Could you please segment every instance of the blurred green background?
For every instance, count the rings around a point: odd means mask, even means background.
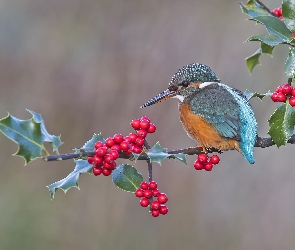
[[[149,137],[150,144],[160,141],[162,146],[173,149],[196,145],[183,130],[179,121],[176,100],[172,100],[144,109],[138,109],[141,104],[165,89],[173,74],[184,65],[195,62],[208,64],[224,83],[242,90],[246,89],[264,93],[286,82],[283,66],[288,47],[276,48],[272,59],[268,56],[262,56],[262,66],[256,68],[250,77],[243,59],[257,50],[258,43],[243,43],[249,36],[265,32],[265,28],[246,20],[247,16],[241,13],[238,1],[230,0],[211,1],[177,0],[125,0],[121,1],[109,0],[0,0],[0,116],[5,117],[8,111],[13,115],[22,119],[31,118],[25,107],[43,115],[49,133],[62,135],[63,146],[59,149],[61,153],[71,152],[72,147],[80,147],[91,137],[93,132],[102,132],[105,137],[118,133],[127,134],[131,132],[130,120],[147,114],[157,126],[157,132]],[[177,161],[166,161],[160,166],[154,165],[154,178],[159,184],[159,188],[169,196],[169,215],[154,218],[139,205],[139,200],[132,194],[124,192],[115,187],[110,178],[83,175],[79,182],[81,190],[72,189],[65,195],[59,190],[52,202],[46,186],[66,176],[73,168],[73,161],[48,163],[37,160],[24,167],[23,159],[11,156],[17,149],[17,145],[0,135],[1,160],[0,177],[0,249],[65,249],[200,249],[204,250],[217,249],[235,250],[262,249],[295,249],[295,170],[293,158],[294,145],[280,148],[255,149],[256,164],[252,166],[238,153],[233,151],[222,154],[220,163],[210,172],[193,170],[194,156],[188,157],[188,168]],[[251,99],[259,124],[259,136],[266,136],[268,126],[266,121],[277,105],[267,98],[262,102]],[[265,1],[271,9],[280,6],[281,1]],[[135,166],[146,176],[146,164],[139,162]]]

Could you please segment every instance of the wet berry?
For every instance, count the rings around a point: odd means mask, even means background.
[[[151,213],[153,217],[158,217],[160,213],[159,210],[152,210]]]
[[[141,189],[146,190],[149,188],[149,184],[146,182],[141,182],[140,187]]]
[[[154,133],[156,130],[156,126],[152,123],[150,123],[149,128],[147,130],[148,133]]]
[[[157,182],[153,181],[152,180],[149,184],[149,188],[150,190],[154,190],[157,189]]]
[[[133,121],[132,119],[131,126],[136,130],[140,129],[140,120],[138,119],[134,119]]]
[[[167,202],[168,200],[168,198],[166,194],[164,193],[160,193],[157,198],[159,202],[159,203],[163,204]]]
[[[220,161],[220,159],[218,155],[212,155],[210,159],[210,162],[215,165],[219,163]]]
[[[160,214],[164,215],[168,213],[168,207],[165,205],[161,205],[159,209]]]
[[[123,135],[121,134],[115,134],[113,138],[113,139],[116,144],[121,144],[119,143],[123,142]]]
[[[205,154],[199,154],[198,157],[198,161],[202,163],[206,163],[208,159],[207,155]]]
[[[136,197],[143,197],[143,190],[141,189],[137,189],[135,192]]]

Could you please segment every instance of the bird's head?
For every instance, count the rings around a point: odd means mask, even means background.
[[[197,63],[193,63],[195,64],[190,64],[183,67],[176,72],[172,78],[167,89],[142,105],[141,108],[143,108],[173,97],[179,99],[182,103],[186,97],[199,90],[204,87],[213,82],[220,82],[219,78],[216,75],[208,66]]]

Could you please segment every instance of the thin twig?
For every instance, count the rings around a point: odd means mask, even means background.
[[[82,150],[78,153],[61,154],[57,155],[49,155],[42,158],[46,161],[58,161],[71,159],[84,158],[90,156],[94,156],[96,152],[86,152]],[[204,153],[202,148],[200,147],[191,147],[189,148],[173,150],[168,150],[167,153],[170,154],[174,154],[181,153],[189,155],[197,155],[201,153]],[[275,144],[270,137],[266,138],[258,137],[254,147],[266,148],[267,147],[274,146]],[[140,160],[144,160],[148,161],[149,181],[153,180],[152,179],[152,165],[153,164],[149,163],[149,159],[147,155],[143,154],[137,159]],[[295,144],[295,134],[293,134],[287,143],[294,144]],[[119,158],[128,159],[131,157],[122,153],[120,153]],[[209,152],[221,152],[217,149],[211,148]],[[149,151],[150,147],[146,141],[145,147],[146,147]]]
[[[261,5],[263,9],[264,9],[272,15],[275,16],[277,15],[273,15],[275,14],[265,5],[260,1],[258,0],[256,0],[257,3]]]

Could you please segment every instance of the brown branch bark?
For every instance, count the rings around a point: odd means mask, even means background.
[[[82,150],[80,151],[82,152],[76,153],[63,154],[46,156],[43,159],[46,161],[58,161],[62,160],[75,159],[84,157],[93,156],[95,155],[95,152],[86,152]],[[189,148],[173,150],[168,150],[167,153],[171,154],[184,153],[182,154],[193,155],[197,155],[201,153],[204,153],[202,148],[200,147],[191,147]],[[265,148],[268,147],[275,145],[271,138],[269,137],[267,138],[257,137],[257,140],[255,144],[255,147]],[[287,143],[294,144],[295,144],[295,134],[293,134]],[[148,159],[147,155],[142,155],[137,159],[140,160],[148,160]],[[119,157],[125,159],[129,159],[130,157],[122,153],[121,153]],[[215,149],[211,149],[210,152],[219,152],[219,150]],[[149,176],[149,179],[152,179],[152,176]]]

